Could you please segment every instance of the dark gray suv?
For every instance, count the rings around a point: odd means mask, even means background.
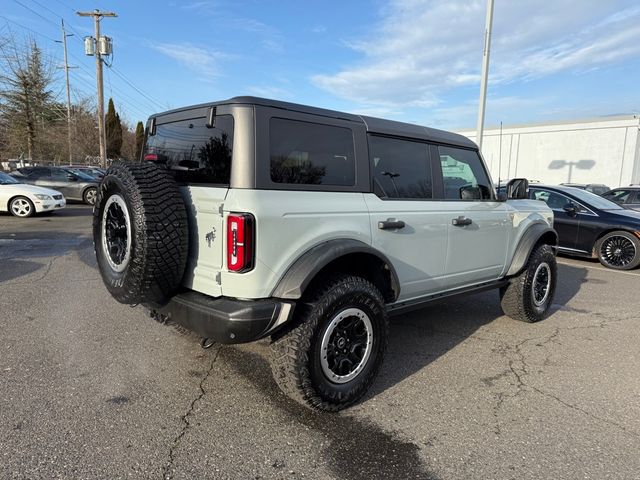
[[[97,189],[99,181],[93,177],[80,172],[75,172],[71,170],[60,167],[56,167],[37,166],[35,167],[23,167],[10,174],[20,179],[21,182],[54,189],[62,192],[67,200],[74,200],[81,201],[89,205],[94,205],[96,199]]]

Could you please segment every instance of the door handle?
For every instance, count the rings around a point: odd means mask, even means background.
[[[452,219],[452,225],[457,226],[466,226],[472,224],[472,220],[469,218],[462,216],[457,217],[459,218]]]
[[[378,221],[378,228],[381,229],[397,229],[404,228],[405,226],[405,222],[400,220],[388,219],[385,221]]]

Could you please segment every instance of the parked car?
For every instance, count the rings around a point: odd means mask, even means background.
[[[614,202],[590,192],[572,187],[535,185],[529,188],[529,198],[544,201],[554,211],[554,225],[559,237],[559,251],[566,254],[596,258],[606,267],[624,270],[632,269],[640,265],[640,213],[624,209]]]
[[[28,217],[36,213],[45,212],[50,212],[64,208],[66,204],[65,198],[61,192],[54,190],[37,186],[22,183],[14,177],[0,171],[0,211],[9,212],[15,216],[20,217]]]
[[[44,187],[53,188],[62,192],[67,200],[74,200],[81,201],[89,205],[93,205],[95,203],[99,181],[95,178],[80,172],[75,172],[67,168],[55,167],[36,166],[20,168],[11,174],[25,183]]]
[[[594,183],[590,184],[570,183],[562,183],[559,185],[566,186],[576,188],[588,191],[595,194],[600,195],[610,190],[610,187],[603,184],[598,184]]]
[[[602,197],[612,201],[624,208],[633,210],[640,211],[640,186],[632,186],[628,187],[622,187],[613,189],[603,194]]]

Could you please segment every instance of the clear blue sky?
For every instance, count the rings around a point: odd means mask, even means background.
[[[74,11],[99,9],[118,13],[118,17],[102,20],[102,32],[114,39],[113,69],[105,69],[105,97],[112,96],[121,115],[130,123],[145,119],[152,112],[240,95],[255,95],[451,129],[475,127],[478,101],[486,0],[325,0],[320,2],[283,0],[264,1],[254,0],[132,0],[126,1],[0,0],[0,34],[12,33],[21,39],[31,35],[61,65],[63,48],[52,40],[60,39],[60,17],[74,36],[69,39],[70,63],[79,67],[70,74],[74,97],[95,95],[95,64],[93,58],[84,56],[81,37],[94,33],[92,19],[78,17]],[[496,0],[486,124],[509,124],[586,118],[610,115],[640,113],[640,4],[635,0],[556,0],[552,2]],[[63,74],[59,71],[55,92],[64,98]]]

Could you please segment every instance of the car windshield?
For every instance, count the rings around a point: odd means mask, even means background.
[[[20,183],[18,180],[11,176],[5,173],[1,172],[0,173],[0,185],[18,184]]]
[[[602,210],[621,210],[622,208],[617,204],[611,201],[593,193],[584,190],[573,188],[570,193],[574,196],[588,205]]]

